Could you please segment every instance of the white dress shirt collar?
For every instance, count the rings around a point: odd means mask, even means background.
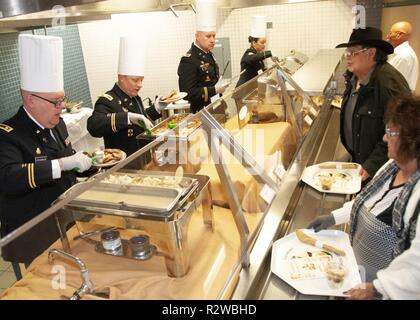
[[[46,128],[40,124],[26,109],[25,106],[23,108],[27,114],[30,119],[37,124],[37,125],[43,129]]]

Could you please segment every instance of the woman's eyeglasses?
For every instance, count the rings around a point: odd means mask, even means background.
[[[41,99],[48,102],[52,104],[57,108],[61,108],[61,105],[66,102],[67,102],[68,98],[69,97],[64,96],[61,98],[55,101],[50,100],[43,97],[39,96],[35,94],[31,94],[31,95]]]
[[[359,54],[369,49],[367,48],[363,48],[363,49],[356,51],[352,51],[346,50],[344,54],[345,58],[351,58],[349,57],[353,58]]]
[[[385,132],[387,136],[388,137],[392,137],[400,135],[398,134],[400,133],[396,131],[392,131],[387,127],[385,128]]]

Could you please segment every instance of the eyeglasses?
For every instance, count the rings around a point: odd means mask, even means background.
[[[396,131],[392,131],[387,127],[385,128],[385,132],[387,136],[387,137],[391,137],[398,136],[400,133]]]
[[[353,58],[357,55],[369,49],[367,48],[363,48],[363,49],[356,51],[350,51],[346,50],[344,54],[345,58],[351,58],[349,57]]]
[[[52,104],[57,108],[60,108],[63,103],[67,102],[68,98],[67,96],[63,96],[63,97],[55,101],[50,100],[43,97],[39,96],[35,94],[31,94],[31,95],[41,99],[48,102]]]
[[[400,31],[389,31],[388,36],[389,37],[396,35],[395,36],[401,35],[405,35],[407,33]]]

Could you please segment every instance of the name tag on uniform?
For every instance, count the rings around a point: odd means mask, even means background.
[[[42,156],[40,157],[35,157],[35,163],[43,161],[45,161],[49,158],[46,156]]]

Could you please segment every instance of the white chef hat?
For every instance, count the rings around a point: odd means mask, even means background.
[[[216,0],[196,0],[196,31],[211,32],[216,32],[216,19],[217,13]]]
[[[129,37],[125,36],[120,38],[119,59],[118,74],[122,75],[135,76],[144,76],[144,54],[145,56],[144,47],[139,37]]]
[[[265,16],[259,15],[254,15],[253,17],[252,15],[251,29],[250,36],[254,38],[261,38],[266,37],[266,20]]]
[[[63,44],[62,37],[21,34],[18,39],[21,85],[21,89],[34,92],[54,92],[63,91]]]

